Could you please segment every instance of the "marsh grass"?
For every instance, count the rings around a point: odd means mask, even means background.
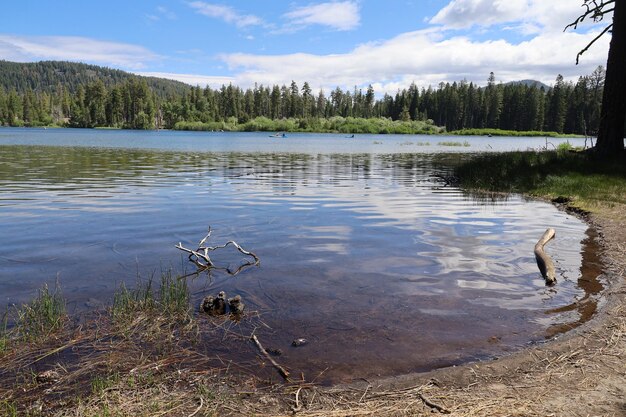
[[[192,314],[190,295],[186,280],[178,278],[172,275],[171,271],[161,273],[160,281],[157,286],[153,277],[145,282],[139,282],[134,289],[128,289],[123,283],[115,293],[113,304],[110,310],[110,316],[113,324],[119,332],[127,337],[138,337],[143,340],[157,340],[166,341],[176,337],[180,332],[189,334],[197,331],[197,323]]]
[[[610,161],[600,161],[583,152],[571,152],[569,147],[565,145],[555,151],[539,152],[516,152],[492,154],[482,154],[460,163],[455,170],[455,175],[459,178],[461,186],[465,189],[504,192],[508,193],[512,192],[525,193],[545,198],[567,197],[577,207],[587,210],[596,206],[600,201],[604,204],[626,204],[626,165],[623,157]]]
[[[7,314],[0,327],[3,344],[9,347],[0,357],[0,416],[27,415],[42,403],[48,415],[159,415],[197,409],[199,397],[205,400],[203,409],[212,409],[219,400],[214,390],[223,389],[231,364],[218,357],[207,354],[199,340],[209,343],[230,343],[236,348],[248,346],[248,336],[235,334],[236,324],[226,318],[197,320],[194,316],[187,281],[166,272],[159,277],[140,282],[131,289],[121,284],[110,307],[106,309],[88,313],[81,320],[65,320],[65,303],[58,288],[53,293],[44,286],[33,301],[15,310],[10,309],[8,316],[9,328],[5,325]],[[243,361],[236,365],[241,369],[254,369]],[[200,394],[192,387],[202,385],[208,388]],[[36,343],[30,343],[36,335]]]
[[[467,141],[462,142],[450,141],[443,141],[438,143],[439,146],[459,147],[468,147],[472,145]]]
[[[14,330],[18,337],[33,341],[41,339],[61,328],[66,318],[66,300],[62,297],[58,283],[55,287],[55,291],[51,292],[46,283],[38,292],[37,297],[29,303],[23,305],[16,310],[16,321]],[[6,335],[7,318],[5,315],[4,324],[4,329],[2,333]]]
[[[449,135],[468,136],[497,136],[520,137],[550,137],[554,138],[559,137],[582,137],[581,135],[567,134],[561,134],[551,131],[522,131],[506,130],[487,128],[476,128],[472,129],[465,129],[448,132]]]

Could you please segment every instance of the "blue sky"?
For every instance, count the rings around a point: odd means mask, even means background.
[[[63,1],[21,0],[3,3],[0,19],[0,59],[24,62],[43,60],[67,60],[91,63],[134,72],[177,79],[193,84],[217,86],[229,82],[246,87],[257,83],[266,85],[308,81],[315,89],[374,85],[377,92],[393,92],[414,82],[421,86],[436,85],[442,81],[466,80],[484,84],[491,70],[499,81],[533,78],[551,84],[559,73],[572,80],[607,62],[608,38],[603,39],[582,57],[579,66],[575,65],[576,54],[607,22],[583,24],[577,31],[562,29],[582,11],[579,0],[416,0],[260,1],[166,0],[162,1],[110,0],[103,2],[68,0]]]

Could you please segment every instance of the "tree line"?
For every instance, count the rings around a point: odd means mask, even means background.
[[[436,88],[419,88],[414,84],[393,94],[385,94],[377,99],[374,88],[343,90],[338,87],[328,93],[322,90],[314,93],[308,82],[299,85],[293,80],[289,86],[269,86],[259,85],[246,89],[233,85],[223,85],[219,89],[195,87],[164,90],[150,84],[147,77],[132,76],[107,84],[100,78],[75,84],[71,88],[62,82],[44,89],[29,85],[20,89],[0,87],[0,124],[14,126],[35,126],[54,125],[76,127],[109,127],[139,129],[205,129],[242,125],[261,130],[273,130],[278,125],[267,121],[289,121],[282,130],[313,130],[323,125],[332,130],[331,124],[321,122],[336,119],[382,119],[401,122],[417,122],[444,127],[448,131],[483,128],[523,131],[550,131],[568,134],[595,134],[598,130],[605,71],[599,66],[592,74],[580,77],[576,83],[565,81],[560,74],[551,88],[535,83],[498,83],[493,72],[489,75],[486,86],[478,86],[471,82],[440,83]]]

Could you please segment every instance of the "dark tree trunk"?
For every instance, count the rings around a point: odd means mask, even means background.
[[[624,150],[624,127],[626,112],[626,0],[615,0],[614,5],[614,10],[612,34],[608,56],[606,75],[602,105],[600,127],[596,148],[598,155],[602,157],[610,157],[620,155]]]

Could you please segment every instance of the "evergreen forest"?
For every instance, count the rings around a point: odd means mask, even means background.
[[[270,131],[303,131],[357,133],[432,133],[486,129],[532,132],[554,132],[561,134],[595,135],[598,130],[605,72],[600,66],[591,74],[579,77],[576,83],[566,81],[558,74],[552,87],[530,81],[499,83],[494,73],[487,74],[485,87],[462,80],[421,89],[414,84],[393,94],[377,95],[371,85],[365,90],[355,87],[351,90],[313,91],[308,82],[292,82],[288,85],[258,85],[245,89],[232,85],[223,85],[220,89],[194,87],[175,81],[135,75],[122,71],[84,64],[52,61],[33,63],[17,63],[0,61],[0,126],[58,126],[96,128]]]

